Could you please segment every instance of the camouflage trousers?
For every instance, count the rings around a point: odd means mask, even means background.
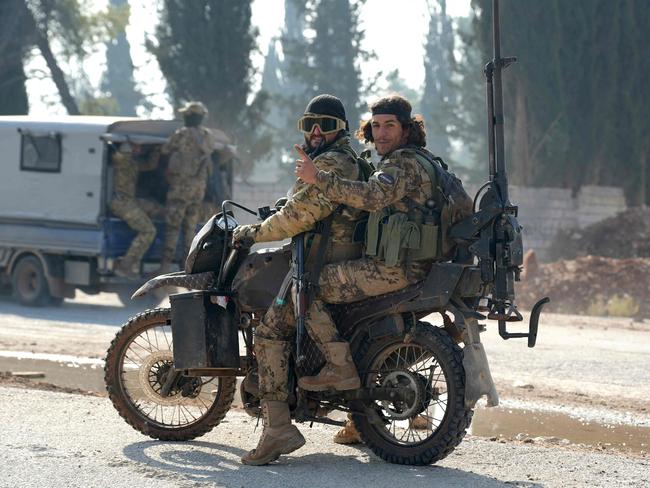
[[[140,261],[151,245],[155,238],[156,230],[154,225],[143,207],[137,199],[122,195],[118,195],[113,197],[109,205],[111,212],[117,217],[125,221],[130,228],[136,232],[136,236],[131,243],[124,257],[124,259],[137,265]]]
[[[342,341],[325,303],[349,303],[399,290],[424,278],[424,272],[406,272],[405,267],[386,267],[383,262],[368,258],[329,264],[323,267],[319,281],[320,293],[312,302],[306,317],[306,329],[312,339],[327,358],[323,343]],[[265,314],[255,333],[255,344],[254,348],[258,364],[259,387],[262,399],[284,401],[288,399],[288,368],[289,358],[294,342],[296,323],[292,301],[288,300],[282,304],[274,303]]]
[[[186,185],[178,187],[171,187],[168,193],[167,198],[165,221],[165,235],[162,258],[163,263],[170,263],[173,261],[180,233],[182,228],[184,237],[183,248],[183,258],[187,255],[192,241],[195,234],[195,230],[201,219],[201,203],[206,186],[192,186]]]

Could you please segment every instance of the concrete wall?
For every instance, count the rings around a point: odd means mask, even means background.
[[[547,257],[547,249],[559,229],[582,228],[612,216],[626,209],[626,202],[622,189],[611,187],[583,186],[574,197],[570,189],[552,188],[532,188],[512,186],[510,191],[511,201],[519,206],[519,220],[524,229],[524,245],[526,249],[534,249],[539,259],[544,261]]]
[[[591,186],[582,187],[574,197],[570,189],[556,188],[534,188],[511,186],[510,191],[511,202],[519,206],[519,220],[524,229],[524,245],[526,249],[534,249],[541,261],[547,258],[547,249],[559,229],[581,228],[614,215],[626,209],[626,204],[623,192],[620,188]],[[255,210],[260,206],[271,205],[279,198],[285,195],[290,188],[288,184],[275,183],[261,184],[263,183],[248,184],[236,181],[233,193],[235,201]],[[241,223],[254,223],[256,218],[239,211],[237,215]],[[473,196],[473,190],[468,188],[469,193]]]

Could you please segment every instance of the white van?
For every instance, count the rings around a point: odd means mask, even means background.
[[[103,291],[116,291],[125,302],[138,284],[116,276],[112,272],[116,258],[124,254],[134,235],[125,223],[109,214],[108,202],[112,192],[112,176],[111,155],[118,143],[128,141],[152,147],[163,144],[180,125],[179,121],[89,116],[71,116],[43,119],[26,116],[2,116],[0,120],[0,259],[0,285],[12,289],[15,297],[25,305],[43,305],[60,302],[65,298],[74,298],[76,288],[91,294]],[[136,194],[161,211],[156,220],[157,236],[143,260],[142,273],[157,269],[161,257],[166,187],[164,158],[155,170],[139,175]],[[232,164],[227,171],[216,171],[221,193],[232,185]],[[234,155],[234,149],[222,133],[215,131],[220,146],[214,148]],[[229,195],[223,193],[214,199],[219,201]]]

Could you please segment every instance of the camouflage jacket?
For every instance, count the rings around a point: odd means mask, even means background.
[[[112,158],[113,168],[113,191],[114,195],[122,197],[133,198],[136,196],[136,188],[138,173],[140,171],[149,171],[155,169],[158,163],[159,157],[159,152],[155,150],[151,151],[147,159],[141,162],[135,159],[130,152],[119,150],[114,153]]]
[[[288,201],[282,209],[257,226],[254,238],[255,242],[264,242],[282,240],[313,229],[316,223],[325,219],[338,208],[339,204],[329,199],[315,186],[297,180],[292,189]],[[355,180],[359,178],[359,168],[357,162],[342,148],[350,146],[350,137],[342,137],[333,143],[331,147],[314,159],[314,163],[319,169],[348,180]],[[350,208],[344,207],[342,211],[336,214],[333,218],[331,230],[331,243],[348,243],[352,242],[355,223],[361,218],[363,212]]]
[[[163,147],[161,153],[170,155],[168,169],[171,185],[182,180],[193,180],[206,181],[211,167],[210,157],[215,145],[213,137],[210,131],[202,126],[196,127],[181,127],[174,132],[167,143]]]
[[[434,195],[431,180],[425,169],[416,161],[415,152],[408,148],[400,148],[383,157],[379,163],[377,169],[367,182],[350,180],[320,167],[317,176],[316,186],[322,191],[324,196],[331,201],[343,203],[351,207],[372,212],[391,206],[398,212],[408,212],[408,207],[405,202],[401,201],[404,197],[408,197],[423,206],[427,199]]]

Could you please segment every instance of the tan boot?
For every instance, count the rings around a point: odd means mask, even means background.
[[[125,278],[133,280],[140,278],[139,271],[139,263],[137,263],[133,260],[126,256],[118,258],[113,271],[115,275]]]
[[[432,430],[432,423],[430,419],[421,415],[419,415],[410,419],[409,420],[409,428],[416,430]]]
[[[332,342],[323,344],[325,356],[328,362],[321,370],[317,376],[305,377],[300,378],[298,383],[301,389],[311,391],[323,391],[331,389],[338,390],[348,390],[360,388],[360,379],[352,359],[348,342]]]
[[[300,432],[291,422],[289,407],[287,402],[263,400],[261,404],[264,426],[261,437],[256,448],[249,452],[240,459],[243,464],[256,466],[265,465],[278,459],[280,455],[290,453],[300,448],[305,444],[305,440]]]
[[[341,429],[334,435],[333,441],[338,444],[344,444],[349,445],[354,444],[358,444],[362,442],[360,435],[355,426],[349,415],[348,419],[342,429]]]

